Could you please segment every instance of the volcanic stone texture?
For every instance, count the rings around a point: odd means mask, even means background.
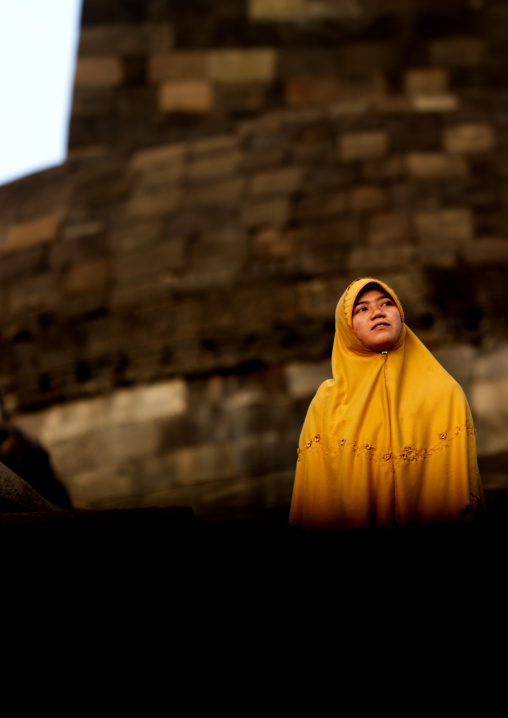
[[[85,0],[67,164],[0,188],[0,384],[9,413],[42,439],[77,506],[101,508],[186,504],[200,517],[249,516],[290,501],[296,444],[308,403],[319,383],[328,377],[336,304],[345,287],[358,275],[380,276],[399,292],[409,324],[463,386],[472,404],[486,486],[507,486],[508,420],[506,413],[508,325],[508,222],[507,129],[508,11],[502,3],[378,0],[270,0],[171,3]]]

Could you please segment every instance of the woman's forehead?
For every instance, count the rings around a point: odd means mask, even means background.
[[[383,297],[387,297],[392,299],[391,295],[384,289],[381,286],[369,284],[360,291],[357,296],[354,302],[354,306],[355,306],[362,301],[370,300],[374,300]]]

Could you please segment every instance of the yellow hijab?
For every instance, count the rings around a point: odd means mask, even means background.
[[[404,322],[403,308],[393,290],[381,281],[368,277],[355,280],[342,295],[336,310],[336,328],[332,357],[332,378],[321,385],[310,405],[300,437],[297,466],[289,522],[307,528],[384,528],[424,524],[449,523],[473,517],[484,504],[476,457],[475,434],[469,407],[461,387],[441,366]],[[375,352],[362,344],[352,329],[352,316],[355,300],[363,288],[373,282],[392,297],[401,315],[402,331],[395,345],[385,352]]]

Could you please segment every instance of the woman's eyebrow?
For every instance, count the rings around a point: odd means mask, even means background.
[[[375,302],[379,301],[383,299],[392,299],[389,295],[385,294],[373,300],[371,300],[371,302]],[[366,304],[370,303],[366,300],[362,300],[355,303],[355,307],[361,304]]]

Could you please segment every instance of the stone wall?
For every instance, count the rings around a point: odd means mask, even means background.
[[[508,487],[508,281],[508,176],[506,172],[508,93],[504,85],[508,63],[508,10],[502,2],[412,0],[265,0],[177,3],[85,0],[67,164],[0,188],[0,385],[8,411],[46,443],[77,506],[106,507],[187,504],[203,517],[245,516],[289,502],[298,433],[315,386],[328,377],[335,304],[346,285],[358,275],[380,276],[399,292],[409,324],[467,391],[476,421],[481,466],[487,488]]]

